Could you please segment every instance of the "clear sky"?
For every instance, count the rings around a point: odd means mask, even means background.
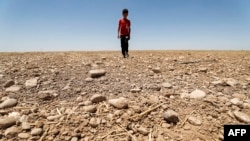
[[[124,7],[129,9],[129,18],[131,21],[131,31],[130,50],[154,50],[152,49],[163,50],[173,49],[226,50],[239,49],[250,50],[250,0],[0,0],[0,52],[11,51],[67,51],[90,50],[120,50],[120,42],[117,38],[118,21],[121,17],[121,12]]]

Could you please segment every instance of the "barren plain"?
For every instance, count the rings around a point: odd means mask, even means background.
[[[0,140],[5,141],[19,141],[23,140],[38,141],[142,141],[216,141],[223,140],[223,124],[250,124],[250,51],[130,51],[130,57],[125,59],[121,57],[121,52],[113,52],[44,52],[22,53],[0,53]]]

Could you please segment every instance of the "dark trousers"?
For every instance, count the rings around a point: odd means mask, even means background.
[[[122,53],[125,58],[126,54],[128,54],[128,46],[129,48],[128,41],[129,41],[128,36],[121,35],[120,40],[121,38],[121,45]]]

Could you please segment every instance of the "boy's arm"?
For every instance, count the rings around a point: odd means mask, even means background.
[[[120,33],[120,22],[119,20],[118,29],[118,38],[120,38],[119,31]]]
[[[131,28],[131,24],[129,20],[129,30],[128,28],[129,32],[129,40],[130,38]]]

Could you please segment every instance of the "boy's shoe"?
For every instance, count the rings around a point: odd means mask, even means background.
[[[126,53],[126,57],[129,57],[129,55],[130,54]]]

